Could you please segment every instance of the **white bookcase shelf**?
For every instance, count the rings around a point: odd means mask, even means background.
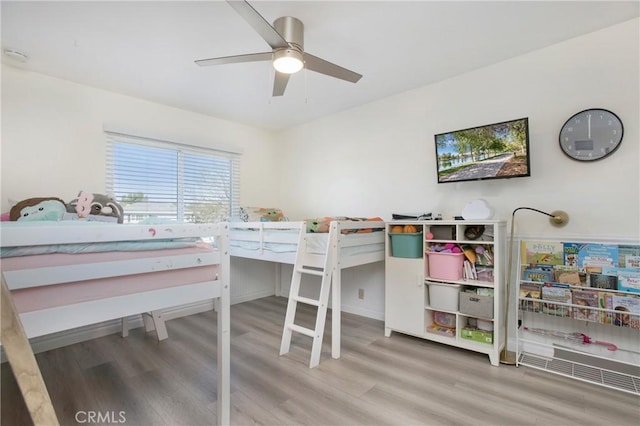
[[[492,365],[499,366],[500,351],[504,348],[504,279],[505,223],[501,221],[438,221],[395,221],[387,223],[385,279],[385,334],[388,338],[394,331],[461,348],[487,354]],[[474,279],[466,275],[458,277],[456,273],[446,277],[429,269],[429,257],[426,253],[446,244],[481,252],[483,248],[490,256],[478,258],[475,270],[484,276]],[[395,227],[406,225],[413,226],[408,234],[393,233]],[[442,258],[443,263],[456,260]],[[465,299],[463,306],[459,300]]]
[[[520,277],[516,291],[519,322],[517,337],[517,364],[538,369],[634,394],[640,395],[640,311],[622,312],[614,307],[621,301],[636,302],[640,308],[640,293],[612,288],[591,287],[592,281],[587,278],[591,273],[598,274],[598,266],[587,268],[577,264],[578,269],[586,272],[579,283],[559,283],[557,272],[551,279],[541,282],[525,278],[524,270],[531,269],[530,259],[523,255],[525,244],[531,245],[534,241],[526,240],[519,243]],[[557,287],[569,295],[568,300],[562,301],[536,298],[535,286],[546,287]],[[623,248],[628,253],[640,252],[640,245],[636,243],[620,242],[571,242],[580,246],[588,244]],[[622,267],[626,257],[622,252],[608,261],[601,259],[593,262],[613,262],[615,267]],[[550,246],[561,247],[562,241],[546,240]],[[582,302],[587,295],[597,304],[587,304]]]

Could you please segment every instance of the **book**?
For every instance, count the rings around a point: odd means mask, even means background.
[[[548,268],[537,267],[535,268],[526,268],[523,272],[522,279],[527,281],[544,282],[554,282],[554,277],[553,270]]]
[[[618,276],[618,282],[617,289],[623,291],[635,293],[640,293],[640,276],[635,274],[630,274],[628,275],[624,273],[620,273]]]
[[[578,259],[578,255],[580,248],[580,244],[576,243],[563,243],[563,255],[564,265],[568,267],[575,268],[579,268]]]
[[[620,245],[618,248],[618,266],[628,268],[640,268],[640,246],[626,245]]]
[[[595,288],[607,289],[612,290],[616,290],[618,283],[618,277],[614,275],[609,275],[598,273],[589,273],[589,286]]]
[[[613,313],[613,325],[623,327],[640,328],[640,297],[633,295],[626,295],[619,293],[611,293],[611,305],[613,310],[618,312]]]
[[[531,312],[540,312],[541,310],[540,302],[532,300],[535,299],[541,299],[541,295],[542,283],[533,283],[521,282],[520,284],[519,293],[521,310]],[[524,299],[532,299],[530,300],[522,300]]]
[[[603,266],[618,266],[618,246],[607,244],[564,243],[563,247],[565,259],[565,265],[570,266],[574,266],[574,262],[578,262],[575,266],[580,267],[584,267],[593,272],[600,272]],[[572,256],[577,254],[576,260]]]
[[[521,264],[538,265],[560,265],[564,264],[563,249],[563,242],[543,241],[529,241],[523,240],[521,243]]]
[[[625,262],[622,266],[630,268],[640,268],[640,256],[633,256],[627,255],[629,256],[625,256]]]
[[[572,310],[574,319],[583,320],[594,322],[599,322],[599,313],[598,309],[599,303],[599,292],[595,290],[588,290],[572,289],[572,304],[575,305]]]
[[[601,291],[598,293],[599,298],[598,300],[600,309],[608,309],[608,310],[612,309],[612,303],[611,298],[613,293]],[[599,322],[605,324],[613,324],[613,313],[604,311],[601,311],[599,317]]]
[[[477,280],[478,278],[476,269],[474,264],[472,263],[468,260],[464,260],[463,265],[463,270],[465,279],[470,280]]]
[[[561,317],[571,317],[571,307],[548,302],[558,302],[571,305],[572,297],[570,286],[565,284],[553,283],[546,282],[542,287],[541,293],[543,301],[547,301],[542,303],[542,312],[546,314]]]
[[[554,265],[554,271],[555,281],[559,283],[568,284],[574,286],[580,286],[585,287],[589,286],[586,272],[583,268],[564,266],[566,265]]]

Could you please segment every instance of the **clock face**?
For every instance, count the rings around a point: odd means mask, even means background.
[[[560,146],[564,153],[573,159],[581,161],[592,161],[601,159],[613,153],[620,145],[623,135],[623,125],[618,116],[612,112],[604,109],[589,109],[580,112],[568,119],[560,131],[559,140]]]

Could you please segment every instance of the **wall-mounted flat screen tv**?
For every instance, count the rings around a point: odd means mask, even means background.
[[[528,118],[523,118],[443,133],[434,135],[437,164],[437,171],[438,183],[510,178],[530,176],[530,164]]]

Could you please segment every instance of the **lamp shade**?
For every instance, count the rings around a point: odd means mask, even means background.
[[[275,57],[273,63],[274,68],[279,72],[287,74],[291,74],[295,73],[299,71],[303,68],[303,58],[302,53],[294,49],[283,49],[275,52]]]

